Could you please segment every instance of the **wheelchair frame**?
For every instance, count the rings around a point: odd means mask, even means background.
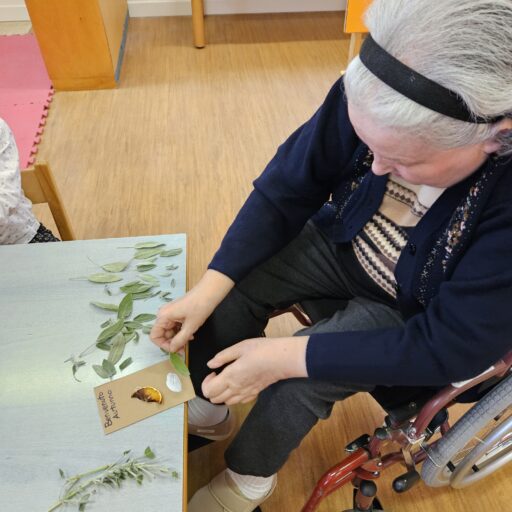
[[[385,426],[377,428],[372,436],[364,435],[349,444],[346,449],[350,454],[344,460],[332,467],[320,478],[302,512],[313,512],[324,498],[347,483],[352,482],[354,486],[353,512],[372,511],[380,510],[381,506],[376,496],[378,487],[373,482],[379,478],[383,470],[397,463],[403,463],[408,471],[394,480],[393,487],[397,492],[405,492],[421,479],[415,466],[429,457],[428,450],[438,442],[427,443],[438,430],[443,437],[450,429],[446,409],[455,403],[455,398],[468,390],[493,378],[502,378],[512,371],[512,351],[490,368],[478,376],[465,382],[455,383],[444,388],[422,406],[417,414],[405,421],[396,421],[388,414]],[[381,456],[381,448],[392,443],[397,444],[400,450]]]

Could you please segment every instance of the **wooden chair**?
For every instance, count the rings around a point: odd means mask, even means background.
[[[62,240],[64,241],[75,240],[75,236],[59,192],[48,164],[44,163],[40,163],[21,172],[21,178],[22,188],[27,198],[35,204],[47,203],[50,209]]]
[[[351,37],[348,56],[347,67],[355,56],[359,53],[363,40],[363,34],[368,32],[363,20],[364,13],[369,6],[372,0],[347,0],[344,30],[346,34],[350,33]]]
[[[347,0],[347,4],[345,14],[345,24],[344,31],[351,34],[348,63],[358,54],[363,40],[363,35],[367,30],[362,20],[362,16],[372,0]],[[191,0],[193,29],[194,42],[195,48],[204,48],[206,44],[205,39],[204,8],[204,0]]]
[[[204,14],[204,0],[191,0],[192,8],[193,33],[194,37],[194,44],[196,48],[203,48],[205,45],[205,37]]]

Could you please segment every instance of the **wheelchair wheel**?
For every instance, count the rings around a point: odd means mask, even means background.
[[[482,479],[512,460],[512,375],[505,379],[476,404],[438,441],[428,451],[428,458],[424,461],[421,474],[422,478],[427,485],[434,487],[449,485],[458,488],[462,488]]]

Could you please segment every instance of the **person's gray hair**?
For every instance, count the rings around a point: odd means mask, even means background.
[[[512,0],[375,0],[366,13],[365,21],[374,40],[393,56],[418,72],[460,95],[474,114],[488,118],[504,115],[512,117]],[[440,148],[451,148],[480,142],[497,135],[497,124],[476,124],[456,120],[423,107],[390,88],[370,72],[356,56],[349,66],[344,77],[346,93],[349,103],[361,109],[383,126],[395,128],[419,137]],[[512,132],[500,134],[497,138],[501,144],[500,155],[512,154]]]

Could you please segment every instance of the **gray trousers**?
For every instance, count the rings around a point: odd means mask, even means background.
[[[255,269],[244,279],[238,283],[196,334],[194,341],[190,343],[190,370],[196,393],[201,396],[201,382],[210,371],[205,363],[221,350],[242,340],[261,336],[267,324],[269,314],[276,309],[285,308],[297,302],[314,299],[336,299],[340,301],[340,311],[308,328],[300,330],[296,335],[327,332],[338,332],[393,327],[403,325],[403,320],[398,310],[390,305],[391,299],[373,283],[357,264],[346,256],[340,257],[340,249],[310,223],[293,241],[276,255]],[[292,450],[296,448],[318,420],[328,418],[335,401],[342,400],[359,391],[372,391],[372,386],[344,382],[341,374],[339,382],[297,378],[277,382],[260,393],[255,405],[225,453],[226,465],[235,472],[257,476],[269,476],[277,472],[286,461]]]

